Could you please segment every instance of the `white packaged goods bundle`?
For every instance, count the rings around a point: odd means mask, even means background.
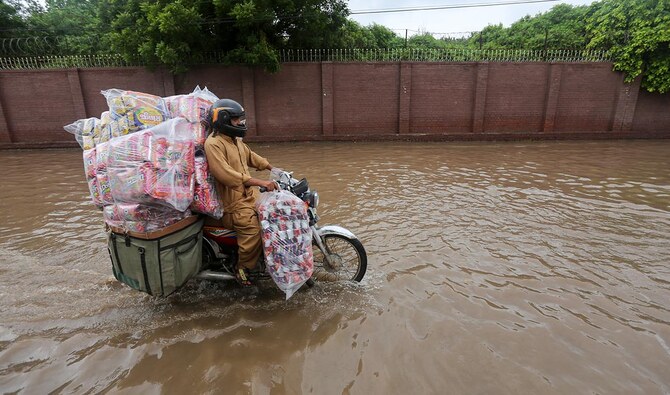
[[[312,236],[306,207],[304,202],[294,195],[285,191],[263,193],[257,203],[257,208],[261,225],[264,251],[268,273],[269,273],[279,288],[284,291],[288,300],[313,274]]]
[[[109,110],[102,113],[100,118],[82,119],[64,127],[66,131],[73,133],[84,150],[84,167],[93,203],[102,208],[106,224],[130,231],[147,231],[158,230],[190,215],[193,210],[219,219],[223,215],[213,179],[209,171],[202,146],[207,133],[200,124],[200,120],[217,97],[207,90],[197,87],[193,93],[165,98],[140,92],[112,89],[100,92],[106,97]]]

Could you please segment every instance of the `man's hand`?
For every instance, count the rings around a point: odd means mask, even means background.
[[[278,190],[279,188],[278,184],[274,181],[265,181],[263,186],[267,191],[271,191]]]

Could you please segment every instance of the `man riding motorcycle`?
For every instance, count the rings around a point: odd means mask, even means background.
[[[269,192],[278,188],[274,182],[251,177],[249,170],[250,166],[260,171],[273,169],[268,160],[255,153],[242,141],[247,131],[244,108],[236,101],[229,99],[222,99],[215,102],[210,108],[203,123],[209,135],[205,143],[205,151],[210,171],[216,180],[216,187],[225,213],[219,222],[210,217],[207,221],[212,225],[217,225],[236,231],[239,249],[238,261],[235,270],[236,279],[242,286],[252,286],[247,270],[254,269],[262,254],[261,231],[255,206],[259,193],[258,189],[253,187],[265,187]]]

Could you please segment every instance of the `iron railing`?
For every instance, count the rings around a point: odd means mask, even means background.
[[[295,50],[287,49],[278,51],[280,63],[299,62],[394,62],[402,61],[423,62],[477,62],[481,61],[496,62],[611,62],[612,58],[608,51],[599,50],[503,50],[445,49],[421,49],[400,48],[396,49],[303,49]],[[147,66],[143,61],[128,62],[119,54],[102,54],[101,55],[29,56],[0,57],[0,70],[15,70],[114,67]],[[208,53],[189,60],[187,64],[220,64],[225,62],[225,53]]]
[[[469,62],[478,61],[501,62],[611,62],[612,58],[608,51],[600,50],[523,50],[501,49],[489,50],[467,49],[427,49],[394,48],[390,49],[302,49],[294,50],[288,49],[280,51],[280,59],[281,63],[292,62],[320,62],[324,61],[339,62],[354,62],[361,61],[365,62],[402,61],[433,62]]]

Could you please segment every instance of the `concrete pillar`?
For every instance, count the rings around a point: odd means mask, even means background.
[[[556,114],[561,82],[562,70],[563,66],[560,64],[549,64],[549,71],[547,91],[547,95],[545,99],[545,106],[543,126],[542,132],[546,133],[550,133],[554,131]]]
[[[477,65],[475,84],[475,90],[473,110],[472,129],[472,133],[484,133],[484,121],[486,106],[486,100],[488,79],[489,67],[489,62],[479,62]]]
[[[255,99],[255,74],[253,69],[249,68],[243,68],[241,72],[242,76],[242,99],[246,114],[246,120],[248,129],[247,132],[247,136],[253,137],[258,135],[258,131],[256,122]]]
[[[87,112],[80,81],[78,69],[69,69],[67,73],[70,90],[74,108],[74,112],[77,119],[81,119],[88,118]]]
[[[627,132],[631,130],[641,83],[641,77],[639,76],[630,83],[622,83],[618,96],[612,126],[612,131],[619,132]]]
[[[171,96],[175,95],[174,79],[174,75],[167,69],[162,69],[161,74],[163,85],[163,90],[164,94],[163,95],[164,97]]]
[[[326,136],[330,136],[334,134],[334,87],[333,66],[332,62],[321,62],[321,77],[322,99],[322,135]]]
[[[412,63],[402,62],[400,64],[400,75],[399,98],[398,125],[398,134],[405,134],[409,133],[410,129],[411,81]]]

